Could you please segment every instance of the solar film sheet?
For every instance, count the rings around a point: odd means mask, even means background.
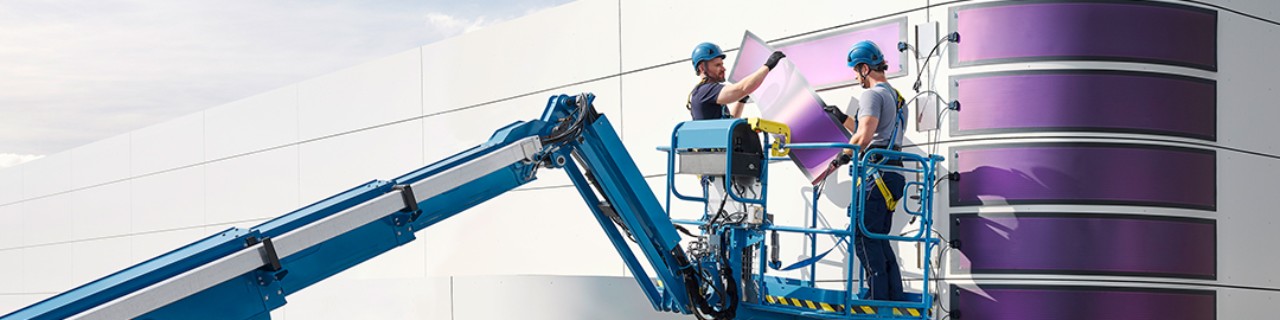
[[[792,135],[792,143],[848,143],[849,135],[844,127],[823,110],[825,103],[810,87],[807,81],[790,61],[783,59],[769,74],[758,89],[751,94],[763,118],[784,123],[790,127]],[[790,157],[812,183],[820,181],[830,172],[829,164],[841,151],[837,149],[792,149]],[[774,50],[748,30],[745,35],[734,70],[745,69],[744,63],[757,66],[764,62],[752,63],[757,54],[764,53],[765,57]]]

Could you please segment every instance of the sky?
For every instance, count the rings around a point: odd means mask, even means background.
[[[152,0],[85,0],[56,1],[0,0],[0,169],[278,88],[562,4],[570,0],[424,1],[225,0],[180,1]]]

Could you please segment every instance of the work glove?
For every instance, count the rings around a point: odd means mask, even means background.
[[[774,51],[770,56],[764,65],[771,70],[775,68],[782,58],[786,57],[786,55],[780,51]]]
[[[745,96],[738,101],[740,103],[747,103],[750,97],[749,95],[747,96]]]
[[[837,158],[832,160],[832,166],[839,167],[844,165],[850,163],[852,159],[852,155],[844,153],[841,153]]]
[[[846,114],[836,106],[832,105],[826,105],[823,109],[828,113],[834,116],[837,121],[842,124],[848,119],[848,115]]]

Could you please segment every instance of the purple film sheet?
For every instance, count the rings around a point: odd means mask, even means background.
[[[906,39],[906,18],[899,18],[884,22],[842,31],[816,38],[806,39],[785,43],[778,50],[788,55],[786,60],[790,60],[813,88],[820,88],[850,84],[854,82],[854,74],[847,65],[847,52],[853,44],[863,40],[870,40],[877,44],[885,54],[885,60],[889,67],[885,74],[889,77],[905,75],[906,71],[902,66],[907,53],[897,51],[897,43]],[[759,68],[773,51],[762,41],[757,38],[753,43],[744,42],[728,78],[731,82],[738,82]]]
[[[952,66],[958,66],[1019,61],[1050,60],[1090,60],[1147,62],[1185,66],[1212,71],[1217,70],[1217,11],[1181,5],[1153,2],[1122,1],[1104,2],[1024,2],[1008,1],[988,4],[979,4],[952,9],[952,29],[960,33],[961,41],[951,53]]]
[[[1190,137],[1216,141],[1216,84],[1213,80],[1146,72],[1099,70],[1037,70],[987,73],[954,78],[956,99],[964,105],[964,112],[953,116],[953,133],[966,134],[1009,132],[1070,131],[1097,131],[1154,134]]]
[[[955,148],[953,164],[961,176],[961,180],[951,182],[951,206],[965,206],[999,204],[1095,204],[1134,205],[1216,210],[1216,153],[1210,150],[1176,147],[1111,143],[1035,143]]]
[[[1115,214],[1020,213],[1016,214],[952,214],[951,237],[963,244],[959,266],[960,270],[978,274],[1076,274],[1146,276],[1206,279],[1216,279],[1217,251],[1216,225],[1213,220],[1188,218]]]
[[[975,287],[954,287],[950,310],[962,313],[966,319],[1001,320],[1022,320],[1026,319],[1047,320],[1114,319],[1216,319],[1216,293],[1211,290],[1077,286],[999,285],[979,285]]]
[[[799,73],[790,61],[783,59],[769,74],[758,89],[750,95],[760,109],[762,118],[787,124],[791,131],[791,143],[848,143],[849,136],[842,124],[838,123],[822,109],[825,103],[810,87],[804,76]],[[841,151],[837,149],[791,149],[790,157],[813,184],[821,181],[829,172],[829,164]],[[736,69],[744,63],[750,63],[750,58],[742,59],[760,52],[770,53],[774,50],[749,31],[744,36]],[[761,64],[751,63],[757,66]]]

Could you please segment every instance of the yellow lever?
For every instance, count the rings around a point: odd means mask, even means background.
[[[771,144],[771,155],[777,157],[789,156],[789,149],[781,147],[785,144],[789,144],[791,141],[790,129],[786,124],[779,122],[754,117],[746,119],[753,131],[780,135],[781,139],[774,139]]]

